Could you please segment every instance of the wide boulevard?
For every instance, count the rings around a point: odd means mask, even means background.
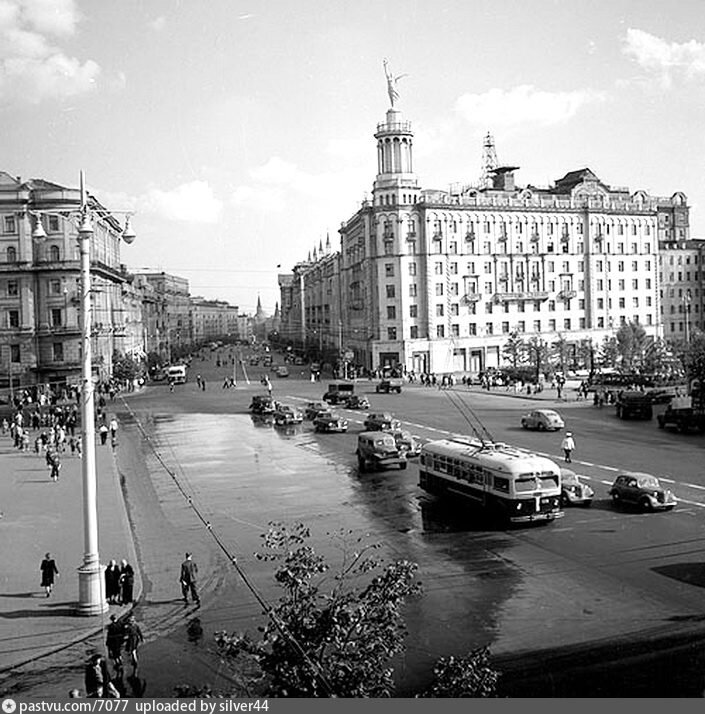
[[[498,667],[505,673],[504,694],[548,696],[701,695],[703,691],[703,620],[705,484],[703,438],[660,431],[655,422],[619,421],[610,407],[599,409],[570,395],[567,402],[533,400],[498,390],[490,393],[457,387],[451,392],[411,385],[400,394],[375,394],[375,381],[358,381],[356,390],[369,396],[374,411],[391,411],[422,441],[470,433],[480,421],[492,437],[561,460],[561,432],[531,432],[520,429],[521,414],[538,407],[557,407],[577,440],[573,466],[597,491],[592,507],[567,509],[563,518],[551,524],[506,530],[489,526],[461,504],[431,497],[418,488],[418,467],[372,474],[358,474],[355,457],[356,434],[361,431],[365,413],[339,409],[351,422],[348,434],[315,435],[309,423],[284,429],[252,421],[247,410],[253,394],[265,393],[258,381],[264,369],[248,367],[249,385],[238,368],[236,389],[220,387],[233,367],[216,367],[212,353],[193,361],[188,382],[172,392],[157,384],[127,400],[119,418],[134,438],[150,437],[144,457],[160,516],[202,549],[218,535],[263,596],[273,602],[279,594],[272,582],[271,566],[253,557],[269,521],[304,522],[312,528],[315,549],[334,559],[361,534],[383,544],[384,556],[416,561],[425,594],[407,607],[407,651],[396,666],[400,694],[410,694],[428,679],[434,659],[487,644]],[[261,609],[235,572],[227,574],[227,584],[211,579],[217,607],[204,607],[198,622],[207,636],[217,629],[254,631]],[[658,476],[679,497],[677,508],[664,514],[615,509],[606,493],[618,470],[644,471]],[[291,367],[291,377],[278,379],[270,372],[276,399],[300,406],[321,398],[328,380],[313,384],[305,367]],[[126,489],[139,552],[148,560],[150,524],[155,518],[145,510],[150,500],[128,476]],[[194,380],[199,370],[207,380],[207,391],[199,390]],[[189,505],[189,500],[209,522],[207,528]],[[142,616],[149,618],[149,587]],[[148,581],[150,563],[142,563]],[[211,558],[201,554],[202,567]]]

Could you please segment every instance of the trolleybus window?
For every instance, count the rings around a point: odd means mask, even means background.
[[[501,477],[495,476],[493,484],[495,489],[505,492],[509,492],[509,479]]]
[[[515,490],[517,493],[522,492],[533,491],[540,487],[537,478],[532,474],[522,474],[515,480]]]

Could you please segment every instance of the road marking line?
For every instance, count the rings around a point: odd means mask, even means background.
[[[705,490],[705,486],[695,484],[685,483],[684,485],[688,487],[700,490]]]
[[[688,500],[680,498],[677,497],[677,501],[679,504],[682,503],[699,507],[704,508],[705,508],[705,503],[701,503]]]
[[[596,466],[593,463],[584,461],[580,461],[579,463],[583,465],[590,466]]]

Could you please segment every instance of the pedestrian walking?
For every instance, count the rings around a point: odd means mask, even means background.
[[[76,452],[78,457],[81,458],[82,456],[82,437],[83,436],[79,435],[76,437],[75,444]]]
[[[198,566],[192,558],[192,554],[186,551],[185,558],[181,565],[180,580],[184,603],[188,604],[188,594],[190,593],[193,601],[200,607],[200,599],[197,588],[197,582]]]
[[[40,570],[42,574],[41,581],[41,587],[45,587],[46,596],[47,598],[51,596],[55,580],[55,577],[59,577],[59,572],[55,562],[50,553],[47,552],[40,565]]]
[[[134,574],[134,569],[124,558],[121,563],[119,583],[120,587],[120,594],[121,604],[125,605],[133,602]]]
[[[140,645],[144,640],[143,634],[132,613],[128,617],[124,627],[125,637],[125,652],[129,655],[132,666],[132,675],[134,676],[138,668],[138,649]]]
[[[110,421],[109,426],[110,434],[113,441],[116,439],[118,428],[118,422],[115,416],[113,416]]]
[[[84,682],[87,696],[91,698],[119,698],[120,694],[110,678],[107,662],[101,653],[96,653],[91,656],[85,668]]]
[[[101,441],[101,445],[105,445],[107,441],[107,437],[109,432],[108,426],[104,423],[102,423],[99,428],[100,439]]]
[[[61,467],[61,461],[59,453],[55,448],[51,447],[47,449],[46,456],[46,462],[50,469],[50,478],[56,482],[59,478]]]
[[[110,615],[110,622],[106,629],[106,647],[110,658],[117,675],[120,676],[122,669],[122,650],[125,638],[125,628],[123,623],[118,620],[115,614]]]
[[[572,453],[575,448],[575,443],[571,432],[566,432],[564,439],[562,441],[561,446],[564,452],[564,458],[565,462],[569,463],[573,462],[571,457]]]
[[[121,570],[116,561],[117,560],[111,559],[108,565],[105,569],[105,593],[107,601],[111,604],[116,604],[119,602],[121,589],[120,582],[121,574]]]

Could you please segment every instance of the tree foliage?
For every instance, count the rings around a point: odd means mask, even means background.
[[[440,658],[434,668],[434,679],[430,687],[420,696],[437,698],[450,697],[478,697],[485,698],[495,696],[496,689],[499,673],[491,667],[489,660],[489,651],[487,647],[483,647],[470,652],[466,657],[458,658],[452,656]]]
[[[620,359],[620,364],[622,371],[627,372],[634,371],[642,367],[644,353],[647,342],[647,335],[645,329],[639,323],[629,322],[621,325],[616,334],[617,347]]]
[[[510,333],[508,338],[502,347],[502,356],[504,361],[509,364],[512,368],[516,368],[521,365],[526,364],[528,352],[526,340],[516,331]]]
[[[123,381],[130,381],[139,377],[143,373],[142,363],[140,360],[130,355],[126,355],[116,352],[113,356],[113,368],[112,375],[115,379]]]
[[[302,524],[289,527],[281,523],[272,523],[264,539],[264,551],[258,558],[276,563],[275,579],[285,592],[262,631],[261,641],[255,642],[246,637],[219,634],[217,641],[221,650],[234,654],[243,649],[254,654],[267,678],[271,696],[293,697],[390,697],[394,688],[389,661],[402,651],[406,629],[400,610],[406,600],[420,593],[420,584],[416,582],[416,564],[403,560],[384,564],[376,555],[378,544],[366,544],[359,538],[354,540],[354,549],[349,546],[351,531],[338,533],[342,558],[339,570],[329,578],[329,564],[308,545],[309,529]]]
[[[284,592],[256,640],[245,634],[216,633],[216,642],[222,655],[231,659],[244,655],[255,659],[261,672],[261,686],[268,696],[291,697],[390,697],[394,691],[392,659],[403,651],[407,631],[402,612],[404,604],[421,593],[416,564],[406,560],[385,562],[378,555],[379,545],[354,536],[352,532],[342,530],[332,536],[341,557],[334,568],[308,544],[311,531],[303,524],[289,525],[273,522],[263,537],[263,550],[256,557],[275,564],[274,578]],[[477,650],[466,658],[442,660],[436,666],[434,686],[445,693],[437,696],[487,696],[494,686],[487,650]]]
[[[689,380],[699,379],[701,384],[705,384],[705,332],[697,331],[691,338],[683,357],[687,374]]]

